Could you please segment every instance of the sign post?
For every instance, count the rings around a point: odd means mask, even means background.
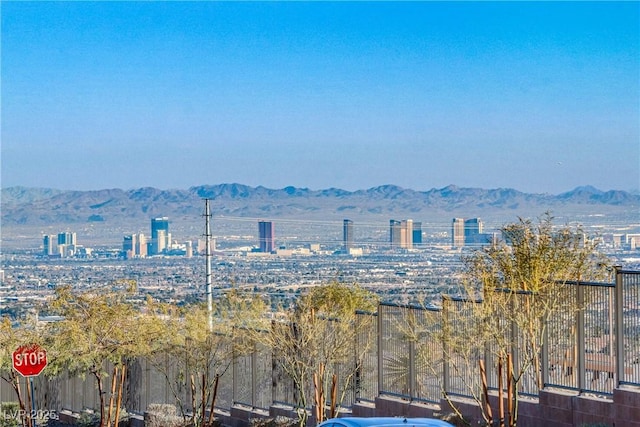
[[[23,376],[28,378],[31,391],[31,402],[32,404],[31,421],[34,426],[36,421],[32,418],[35,413],[34,389],[33,384],[33,377],[38,376],[47,365],[47,355],[45,349],[36,344],[19,346],[12,354],[13,368]]]

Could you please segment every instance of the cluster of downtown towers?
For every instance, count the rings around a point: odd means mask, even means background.
[[[141,257],[172,253],[185,255],[189,257],[193,254],[193,242],[188,241],[183,244],[178,244],[172,241],[172,236],[169,230],[169,218],[165,217],[151,218],[151,235],[149,240],[143,233],[125,235],[122,247],[123,254],[126,258]],[[478,218],[467,219],[461,218],[454,218],[452,222],[451,235],[451,244],[453,248],[458,248],[471,245],[481,245],[491,242],[495,236],[483,232],[483,222]],[[411,249],[423,244],[423,236],[422,223],[410,219],[400,220],[391,219],[389,225],[389,244],[391,248]],[[85,248],[76,245],[76,233],[65,232],[58,234],[56,243],[55,236],[45,235],[43,239],[43,251],[45,256],[57,255],[62,257],[79,255]],[[255,251],[265,253],[272,253],[278,249],[275,242],[275,226],[273,221],[259,220],[258,224],[259,244]],[[355,247],[354,230],[354,222],[349,219],[343,219],[343,236],[341,252],[347,254],[359,250]],[[205,241],[198,241],[196,250],[200,253],[204,252]]]
[[[486,244],[492,240],[493,235],[483,233],[483,222],[478,218],[468,219],[454,218],[452,224],[452,247],[457,248],[470,245]],[[389,241],[391,248],[411,249],[416,245],[421,245],[423,242],[422,223],[410,219],[402,220],[391,219],[389,229]],[[269,253],[275,250],[275,229],[273,221],[259,221],[258,225],[259,231],[259,251]],[[354,248],[354,222],[349,219],[343,219],[343,238],[342,253],[350,253]]]

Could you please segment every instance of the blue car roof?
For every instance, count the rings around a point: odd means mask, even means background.
[[[452,427],[452,425],[444,421],[430,418],[414,418],[392,417],[344,417],[327,420],[317,426],[320,427],[329,427],[335,423],[350,427],[435,427]]]

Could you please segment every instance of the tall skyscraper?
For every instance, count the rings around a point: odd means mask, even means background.
[[[259,227],[259,246],[260,252],[269,253],[274,251],[275,243],[275,231],[273,222],[269,221],[259,221],[258,225]]]
[[[139,233],[136,242],[136,248],[135,246],[136,255],[143,258],[147,256],[148,252],[147,241],[146,237],[143,233]]]
[[[126,259],[134,258],[147,257],[147,244],[146,239],[144,234],[140,233],[138,234],[125,235],[123,241],[123,252]]]
[[[423,241],[422,240],[422,229],[421,222],[414,222],[413,225],[413,244],[416,245],[421,245]]]
[[[167,243],[168,237],[166,231],[162,229],[157,231],[157,235],[156,239],[153,239],[152,244],[154,254],[160,254],[164,252],[167,248]]]
[[[392,248],[398,248],[411,249],[413,246],[413,220],[410,219],[399,221],[391,219],[390,222],[390,244]]]
[[[406,220],[402,220],[400,224],[400,247],[405,249],[409,249],[413,248],[413,222],[410,218]]]
[[[43,255],[45,256],[49,256],[53,255],[53,236],[49,235],[44,235],[43,238]]]
[[[486,243],[486,239],[483,233],[483,225],[482,221],[478,218],[472,218],[464,221],[464,239],[465,245],[474,245],[479,244]]]
[[[392,248],[396,247],[400,247],[401,240],[400,237],[400,232],[401,222],[393,219],[391,219],[390,222],[390,244]]]
[[[349,251],[353,246],[354,237],[353,234],[353,221],[348,219],[344,219],[343,224],[343,250],[345,253],[349,253]]]
[[[151,238],[149,254],[154,255],[161,253],[168,245],[167,239],[170,236],[169,231],[169,221],[168,217],[160,217],[156,218],[151,218]]]
[[[460,248],[464,246],[465,242],[465,222],[463,218],[454,218],[452,222],[452,248]]]
[[[134,234],[130,235],[125,235],[123,239],[123,243],[122,250],[125,258],[128,259],[134,258],[136,254],[135,250],[137,243],[137,236]]]
[[[76,245],[76,233],[74,232],[60,232],[57,237],[58,245]]]

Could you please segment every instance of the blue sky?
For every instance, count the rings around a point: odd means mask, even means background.
[[[489,188],[509,187],[528,192],[560,194],[582,184],[604,189],[636,190],[640,189],[640,2],[517,2],[31,2],[1,2],[2,108],[1,184],[79,190],[152,186],[164,189],[233,182],[279,188],[289,185],[318,189],[332,187],[354,190],[390,183],[421,191],[450,185]]]

